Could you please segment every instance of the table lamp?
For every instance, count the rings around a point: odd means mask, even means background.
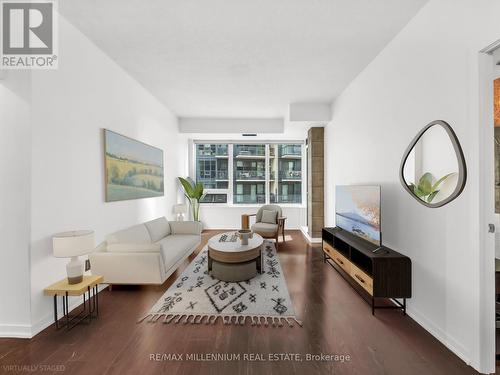
[[[95,248],[94,235],[94,231],[90,230],[78,230],[59,233],[53,236],[53,255],[56,257],[66,257],[71,258],[70,262],[66,265],[68,284],[76,284],[83,281],[83,265],[78,258],[78,256],[90,253]]]
[[[178,221],[183,221],[184,219],[184,215],[187,211],[187,206],[184,204],[176,204],[174,207],[174,213],[177,214],[176,219]]]

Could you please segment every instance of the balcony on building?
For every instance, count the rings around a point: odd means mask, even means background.
[[[302,154],[302,149],[301,145],[294,145],[290,144],[288,145],[280,145],[279,150],[279,157],[281,158],[285,158],[300,159]]]
[[[234,148],[234,154],[236,158],[265,158],[265,145],[235,145]]]
[[[265,179],[265,172],[263,171],[247,170],[243,170],[241,171],[239,170],[235,172],[235,177],[236,181],[264,181]]]
[[[217,171],[216,178],[217,181],[228,181],[228,174],[227,170],[223,170],[225,171]]]
[[[227,158],[228,156],[228,145],[226,144],[222,145],[216,145],[215,156],[218,158]]]
[[[302,175],[301,171],[299,169],[298,171],[294,170],[292,171],[284,171],[279,173],[279,177],[280,181],[301,181]]]

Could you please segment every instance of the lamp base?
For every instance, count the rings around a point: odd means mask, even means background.
[[[68,283],[68,284],[72,285],[74,284],[78,284],[82,282],[83,280],[83,275],[76,277],[67,277]]]
[[[73,284],[77,284],[83,281],[83,266],[82,262],[79,261],[78,257],[72,257],[70,261],[66,266],[67,274],[68,284],[72,285]]]

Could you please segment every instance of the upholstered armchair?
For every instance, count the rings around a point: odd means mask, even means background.
[[[265,238],[275,239],[276,245],[276,249],[278,249],[278,238],[281,231],[283,238],[283,243],[285,240],[284,227],[286,218],[282,216],[282,210],[280,206],[276,205],[264,205],[258,210],[256,214],[243,214],[241,219],[242,223],[241,222],[242,229],[249,229]],[[255,223],[249,228],[250,222],[250,217],[255,216]]]

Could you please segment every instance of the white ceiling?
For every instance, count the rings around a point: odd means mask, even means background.
[[[290,102],[331,102],[408,22],[428,0],[176,0],[65,0],[59,2],[59,12],[179,116],[218,117],[271,117],[284,116]]]

